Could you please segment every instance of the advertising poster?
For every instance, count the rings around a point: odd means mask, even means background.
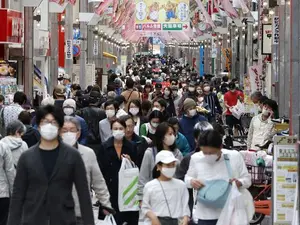
[[[138,31],[178,31],[187,30],[189,27],[189,0],[159,0],[161,1],[155,0],[136,0],[136,18],[135,29]]]
[[[273,185],[274,195],[273,199],[274,215],[274,225],[284,224],[291,225],[292,223],[294,211],[294,206],[296,194],[296,189],[298,176],[297,174],[298,168],[297,163],[298,155],[298,151],[296,147],[297,138],[293,136],[288,136],[284,137],[280,136],[276,136],[274,140],[274,167]]]
[[[262,73],[262,66],[258,64],[259,65],[254,65],[249,67],[248,71],[250,80],[251,90],[252,93],[256,91],[261,91],[262,89],[262,82],[260,78]]]
[[[263,24],[262,27],[262,54],[264,55],[268,54],[266,55],[272,54],[272,35],[273,31],[272,28],[272,24]]]

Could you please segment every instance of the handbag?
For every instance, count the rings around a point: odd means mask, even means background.
[[[158,217],[159,220],[161,225],[178,225],[179,223],[178,219],[173,218],[171,217],[171,213],[168,201],[167,200],[165,192],[161,183],[158,179],[157,180],[159,183],[163,192],[163,193],[166,203],[168,210],[170,216],[168,217]]]
[[[228,181],[221,179],[215,179],[217,180],[213,180],[205,182],[205,186],[200,189],[197,196],[197,200],[203,204],[209,207],[214,208],[223,208],[229,195],[232,186]],[[232,178],[232,170],[230,165],[229,158],[227,154],[224,154],[225,163],[226,165],[229,176]]]

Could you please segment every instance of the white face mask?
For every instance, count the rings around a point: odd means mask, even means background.
[[[194,92],[195,91],[195,87],[190,87],[188,88],[189,92]]]
[[[214,154],[212,155],[204,155],[204,159],[206,163],[211,164],[217,163],[216,162],[219,157],[218,155]]]
[[[164,93],[167,97],[168,96],[170,95],[170,91],[164,91]]]
[[[166,177],[168,178],[172,178],[174,175],[176,171],[176,167],[172,168],[170,168],[162,167],[161,173]]]
[[[194,117],[195,116],[197,112],[196,109],[191,109],[193,110],[189,110],[189,113],[191,117]]]
[[[108,118],[113,118],[111,117],[115,116],[115,110],[106,110],[106,114]]]
[[[74,109],[72,108],[64,108],[63,110],[65,115],[69,116],[73,114],[74,114]]]
[[[174,144],[175,140],[175,136],[173,135],[167,135],[169,136],[165,136],[164,141],[164,143],[168,146],[172,146]]]
[[[159,125],[159,123],[155,123],[151,122],[151,126],[154,128],[157,128]]]
[[[133,116],[136,116],[139,112],[139,108],[130,108],[129,111]]]
[[[269,116],[270,115],[270,111],[265,108],[263,108],[262,113],[264,116]]]
[[[160,109],[156,107],[153,107],[152,111],[156,110],[159,111],[160,111]]]
[[[64,133],[63,132],[62,137],[63,142],[72,146],[74,146],[76,144],[77,140],[77,133],[71,132],[66,132],[68,133]]]
[[[198,100],[201,104],[202,103],[204,99],[203,97],[199,97]]]
[[[58,133],[58,128],[55,126],[49,123],[50,124],[47,124],[40,126],[40,133],[43,139],[50,141],[55,139],[56,137],[57,139]]]
[[[210,88],[211,87],[208,86],[204,87],[204,91],[207,92],[211,91],[210,90]]]
[[[126,133],[122,130],[113,130],[112,133],[113,137],[117,140],[122,140],[124,138],[125,134]]]

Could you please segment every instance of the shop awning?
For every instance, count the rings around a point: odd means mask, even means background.
[[[117,62],[117,56],[111,54],[106,52],[103,52],[103,56],[109,58],[113,59],[116,64]]]

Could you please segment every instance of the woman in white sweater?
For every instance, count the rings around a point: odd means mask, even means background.
[[[178,220],[181,220],[181,225],[187,225],[189,221],[190,210],[188,205],[189,197],[188,191],[185,184],[180,180],[173,178],[176,170],[176,164],[178,161],[170,151],[162,150],[156,155],[155,162],[156,166],[153,170],[153,177],[155,179],[147,183],[144,189],[143,201],[142,206],[142,215],[146,218],[143,224],[162,225],[179,225]]]

